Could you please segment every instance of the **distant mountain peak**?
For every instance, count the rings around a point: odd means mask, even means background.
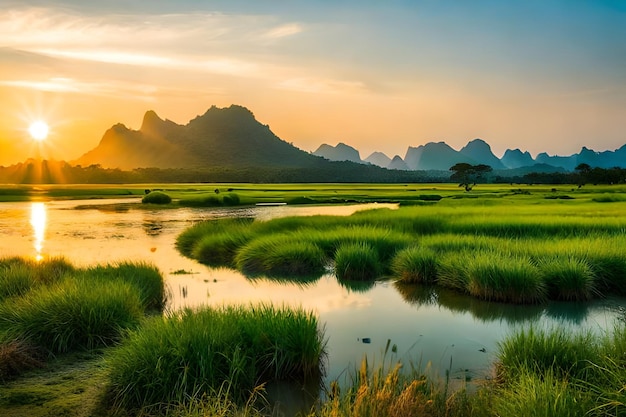
[[[146,131],[150,130],[153,126],[158,125],[160,125],[163,121],[157,114],[154,110],[148,110],[144,115],[142,123],[140,130],[145,132]]]
[[[359,151],[352,147],[340,141],[336,146],[332,146],[327,144],[323,144],[319,146],[317,150],[313,152],[314,155],[322,157],[332,161],[350,161],[359,163],[363,163],[360,157]]]

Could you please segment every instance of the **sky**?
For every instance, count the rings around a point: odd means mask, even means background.
[[[35,156],[72,161],[96,146],[107,129],[118,122],[137,130],[146,111],[155,110],[160,117],[183,125],[212,106],[225,107],[235,103],[249,108],[260,122],[268,125],[277,136],[308,152],[322,145],[343,142],[358,149],[363,159],[375,151],[404,157],[408,147],[444,141],[457,150],[476,137],[488,142],[498,157],[508,148],[570,156],[584,146],[599,151],[617,149],[626,143],[626,0],[322,0],[314,1],[292,0],[113,0],[92,2],[81,0],[0,0],[0,165],[9,165]],[[34,120],[44,120],[50,127],[48,139],[38,145],[29,135],[28,128]]]

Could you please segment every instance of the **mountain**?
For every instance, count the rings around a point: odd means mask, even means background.
[[[551,165],[556,167],[560,167],[565,169],[568,171],[573,171],[577,165],[577,154],[572,155],[568,156],[551,156],[544,152],[537,155],[535,159],[536,163],[543,164]]]
[[[377,166],[385,168],[388,167],[392,160],[385,154],[381,152],[374,152],[363,161]]]
[[[313,155],[319,156],[327,159],[333,161],[350,161],[360,163],[362,163],[360,156],[359,151],[352,147],[343,143],[339,143],[334,147],[327,144],[323,144],[319,146],[317,150],[313,152]]]
[[[405,156],[404,160],[410,170],[447,170],[456,163],[465,162],[476,165],[476,161],[466,155],[464,155],[452,148],[444,142],[430,142],[425,145],[421,145],[416,148],[409,147]]]
[[[509,169],[513,169],[528,166],[532,166],[535,162],[532,157],[528,151],[524,152],[518,149],[511,150],[507,149],[501,159],[501,161],[505,167]]]
[[[459,151],[460,154],[464,155],[478,164],[483,164],[491,166],[494,169],[504,169],[505,167],[503,163],[493,154],[490,145],[481,139],[474,139]]]
[[[388,169],[401,170],[410,170],[408,166],[402,158],[398,155],[396,155],[391,161],[387,167]]]
[[[251,111],[242,106],[232,105],[227,108],[212,107],[204,114],[196,117],[186,125],[180,125],[168,120],[162,120],[154,111],[148,111],[145,115],[140,130],[132,130],[121,124],[117,124],[105,132],[100,142],[96,147],[73,162],[84,166],[96,164],[109,168],[132,169],[140,167],[183,168],[214,166],[248,166],[293,167],[313,166],[319,162],[319,158],[301,150],[282,140],[272,133],[269,127],[258,122]]]

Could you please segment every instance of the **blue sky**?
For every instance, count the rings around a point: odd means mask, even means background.
[[[614,149],[626,143],[626,1],[555,1],[551,0],[503,1],[258,1],[0,1],[0,94],[4,98],[0,127],[1,163],[24,157],[24,132],[31,118],[45,118],[51,126],[49,155],[69,160],[96,146],[105,129],[118,122],[138,129],[144,112],[152,108],[161,116],[183,124],[212,105],[226,106],[234,102],[248,107],[279,136],[305,150],[314,150],[319,144],[344,142],[359,149],[363,158],[376,151],[404,156],[407,147],[441,140],[458,149],[477,136],[489,142],[497,156],[509,148],[565,155],[577,152],[582,145],[598,150]]]

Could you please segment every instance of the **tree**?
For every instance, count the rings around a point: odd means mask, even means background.
[[[579,177],[578,184],[578,188],[581,188],[587,182],[589,175],[591,171],[591,167],[589,164],[585,163],[581,163],[575,167],[575,171],[577,172]]]
[[[492,168],[488,165],[483,164],[473,165],[466,163],[457,163],[448,170],[454,171],[450,178],[453,181],[459,182],[459,187],[464,187],[467,192],[471,191],[474,186],[480,181],[484,180],[484,175],[492,171]]]

